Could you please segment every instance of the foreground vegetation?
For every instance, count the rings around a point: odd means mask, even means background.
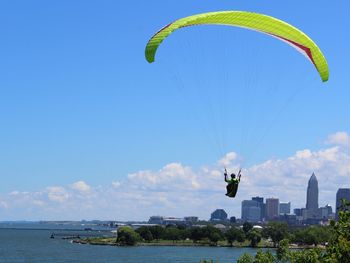
[[[264,252],[259,250],[255,257],[247,253],[243,254],[237,262],[240,263],[269,263],[280,262],[303,263],[323,263],[321,262],[330,263],[350,263],[350,210],[349,212],[350,202],[343,200],[343,203],[339,213],[339,222],[332,221],[328,230],[330,234],[329,238],[324,247],[314,247],[309,249],[299,250],[293,250],[289,249],[289,239],[280,240],[275,254],[273,254],[269,251]]]

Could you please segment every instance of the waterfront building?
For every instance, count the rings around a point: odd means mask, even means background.
[[[296,208],[292,211],[294,211],[294,213],[297,217],[301,217],[302,215],[302,208]]]
[[[278,219],[279,215],[279,199],[277,198],[267,198],[266,201],[266,216],[268,220]]]
[[[310,178],[308,182],[307,192],[306,203],[306,211],[307,209],[306,215],[306,219],[311,218],[317,218],[318,216],[318,207],[319,209],[318,202],[318,193],[319,195],[318,186],[318,182],[316,177],[314,173],[313,173]]]
[[[253,222],[257,222],[261,221],[261,210],[257,201],[251,200],[243,200],[241,206],[241,217],[243,221]]]
[[[161,224],[166,225],[185,225],[185,221],[184,218],[168,217],[163,217],[163,223]]]
[[[256,196],[258,197],[252,197],[252,200],[256,201],[257,203],[258,201],[258,205],[260,208],[260,213],[261,211],[260,217],[260,221],[263,221],[265,219],[266,215],[265,216],[266,207],[264,202],[264,198],[262,197]]]
[[[338,215],[340,206],[341,206],[341,199],[347,199],[345,200],[350,201],[350,188],[339,188],[336,195],[336,217],[337,221],[339,219]]]
[[[331,217],[332,213],[332,207],[328,204],[324,207],[320,207],[319,210],[319,215],[321,219],[329,219]]]
[[[286,203],[282,202],[279,205],[279,214],[290,214],[291,207],[291,203],[290,202]]]
[[[211,212],[211,216],[210,221],[226,221],[228,218],[228,216],[226,212],[222,209],[216,209],[212,214]]]
[[[184,219],[185,221],[190,223],[194,223],[198,222],[198,217],[194,216],[186,216],[188,217],[184,217]]]
[[[172,217],[156,216],[151,216],[148,221],[148,224],[161,225],[174,225],[185,224],[185,219],[181,218]]]
[[[163,223],[163,216],[151,216],[148,221],[149,224],[153,224],[162,225]]]

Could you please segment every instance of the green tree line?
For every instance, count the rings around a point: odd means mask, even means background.
[[[174,243],[188,241],[195,243],[204,243],[215,246],[220,242],[220,245],[227,245],[231,246],[238,245],[248,245],[252,247],[256,247],[260,245],[278,247],[280,242],[285,239],[291,243],[303,246],[306,245],[312,246],[323,245],[331,238],[332,232],[332,228],[328,226],[311,226],[306,228],[294,229],[289,229],[287,224],[279,222],[270,222],[262,229],[253,228],[252,224],[245,222],[242,227],[231,226],[228,230],[222,231],[210,225],[199,227],[193,227],[187,228],[181,225],[177,226],[169,226],[165,227],[159,226],[143,226],[135,230],[129,227],[122,227],[118,229],[118,235],[117,242],[121,245],[135,245],[139,242],[158,242],[166,240]]]

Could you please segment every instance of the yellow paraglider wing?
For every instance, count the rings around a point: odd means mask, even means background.
[[[154,62],[156,52],[162,41],[174,31],[180,28],[189,26],[210,24],[219,25],[224,25],[241,27],[257,31],[268,34],[288,43],[306,56],[316,68],[322,80],[323,81],[327,81],[329,76],[328,64],[324,56],[318,46],[303,32],[291,25],[278,19],[265,15],[256,13],[240,11],[222,11],[220,12],[212,12],[195,15],[179,19],[163,28],[154,35],[149,41],[146,47],[145,54],[147,61],[150,63]]]

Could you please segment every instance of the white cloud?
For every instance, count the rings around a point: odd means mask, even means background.
[[[238,155],[234,152],[230,152],[228,153],[220,160],[219,160],[218,164],[225,167],[229,167],[233,162],[233,161],[237,160]]]
[[[47,195],[49,200],[52,201],[62,203],[68,200],[69,196],[69,195],[66,190],[62,187],[47,187]]]
[[[225,183],[223,179],[223,164],[227,165],[229,172],[238,170],[240,157],[234,152],[228,153],[214,165],[205,165],[197,170],[177,162],[171,163],[156,171],[146,170],[133,173],[106,186],[91,186],[83,181],[79,181],[67,186],[52,186],[37,192],[25,192],[13,191],[0,197],[0,208],[4,208],[0,219],[6,220],[16,214],[18,219],[104,219],[127,220],[147,220],[150,215],[183,216],[195,215],[208,220],[212,211],[217,208],[224,208],[229,215],[239,217],[241,208],[241,201],[255,196],[270,197],[277,197],[282,201],[291,201],[294,208],[305,206],[307,182],[314,171],[319,183],[319,205],[330,203],[334,208],[336,190],[341,187],[350,187],[350,154],[346,148],[337,145],[315,151],[308,149],[303,149],[284,159],[272,159],[243,169],[242,178],[237,197],[233,199],[225,197]]]
[[[86,193],[90,191],[91,189],[91,187],[83,181],[79,181],[74,183],[71,185],[71,188],[78,191],[82,193]]]
[[[170,163],[158,171],[155,172],[151,171],[141,171],[128,175],[128,182],[133,188],[145,190],[174,191],[178,191],[179,189],[188,190],[194,190],[200,188],[200,184],[198,180],[197,175],[193,172],[191,168],[183,165],[179,163]]]
[[[329,135],[327,140],[326,143],[331,144],[343,146],[348,147],[350,147],[350,137],[347,133],[342,131],[343,132],[337,132],[333,134]]]
[[[113,188],[117,188],[121,186],[121,183],[118,181],[113,181],[112,184]]]

